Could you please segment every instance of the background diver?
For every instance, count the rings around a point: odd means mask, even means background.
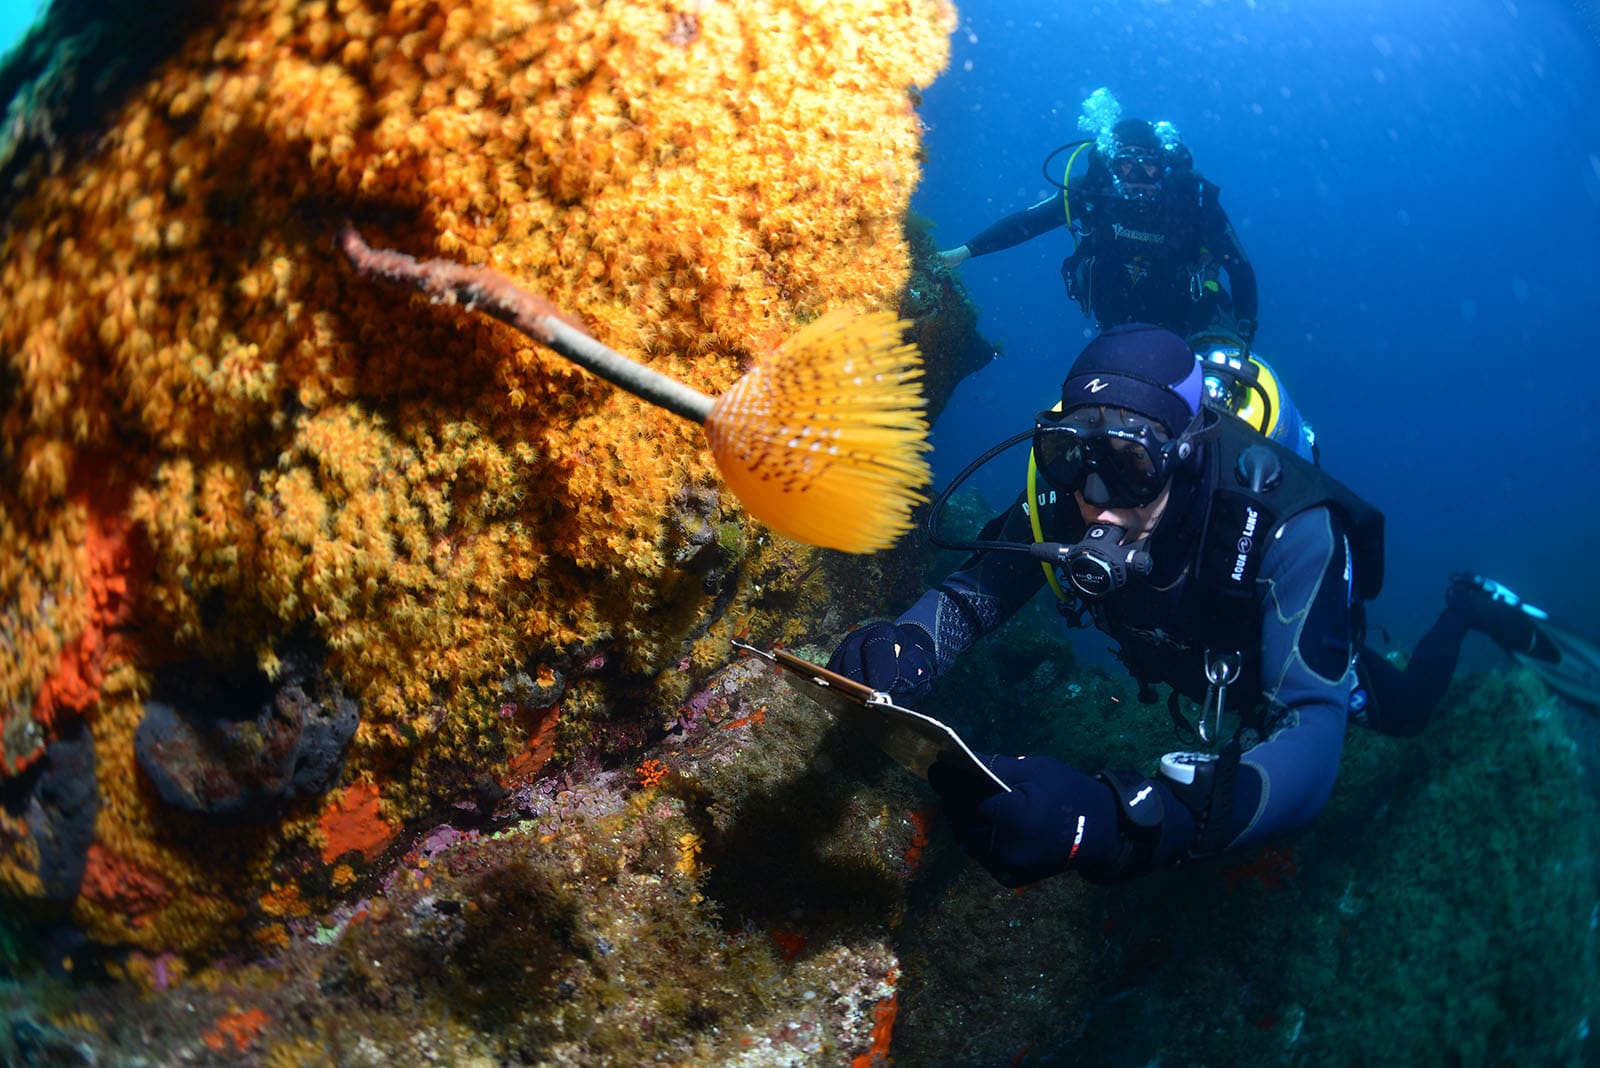
[[[1003,218],[959,246],[939,253],[947,266],[1012,247],[1064,225],[1073,234],[1074,250],[1061,267],[1068,294],[1103,329],[1130,322],[1154,323],[1185,336],[1209,329],[1225,329],[1252,344],[1256,332],[1258,299],[1256,275],[1220,201],[1220,188],[1195,171],[1190,152],[1171,123],[1116,118],[1121,109],[1103,88],[1086,100],[1080,127],[1099,133],[1095,138],[1063,146],[1046,161],[1046,176],[1059,190],[1041,202]],[[1076,149],[1068,159],[1065,185],[1050,176],[1049,161],[1068,148]],[[1074,159],[1087,150],[1088,168],[1077,177],[1070,176]]]
[[[1097,882],[1128,878],[1164,865],[1260,844],[1310,823],[1331,796],[1348,721],[1401,737],[1420,732],[1451,679],[1465,635],[1476,629],[1521,658],[1560,659],[1538,613],[1489,579],[1454,575],[1443,611],[1402,669],[1364,645],[1364,603],[1382,583],[1383,516],[1291,447],[1264,437],[1260,427],[1206,404],[1208,366],[1171,332],[1144,323],[1105,331],[1082,351],[1063,382],[1061,406],[1035,418],[1029,490],[985,527],[968,560],[893,621],[874,622],[847,635],[828,667],[883,691],[915,700],[979,638],[995,629],[1047,582],[1119,644],[1118,655],[1140,684],[1142,701],[1155,700],[1154,683],[1167,683],[1173,724],[1217,748],[1212,752],[1166,754],[1155,776],[1115,770],[1090,775],[1047,756],[981,758],[1013,791],[999,794],[937,762],[929,773],[959,839],[998,880],[1011,887],[1072,869]],[[1200,704],[1200,720],[1192,724],[1179,709],[1178,693]]]

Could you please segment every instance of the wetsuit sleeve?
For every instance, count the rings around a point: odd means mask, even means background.
[[[1340,760],[1351,693],[1357,685],[1352,653],[1349,550],[1345,536],[1327,508],[1315,508],[1285,523],[1266,557],[1258,584],[1262,592],[1261,685],[1267,708],[1268,738],[1241,757],[1232,800],[1229,832],[1221,839],[1230,851],[1255,845],[1309,824],[1331,796]]]
[[[897,619],[895,623],[917,627],[928,635],[935,654],[934,672],[936,678],[948,670],[957,657],[981,637],[998,627],[1039,590],[1045,579],[1039,562],[1020,552],[986,551],[974,554],[961,567],[931,589]],[[1013,507],[986,525],[979,540],[999,540],[1025,543],[1032,540],[1029,522],[1021,497]]]
[[[965,243],[972,256],[979,256],[1009,248],[1034,238],[1066,223],[1065,207],[1062,193],[1058,192],[1051,197],[1026,209],[1004,217]]]
[[[1255,272],[1226,213],[1213,194],[1208,212],[1207,227],[1207,245],[1216,261],[1227,271],[1231,296],[1236,319],[1254,324],[1258,322],[1258,290]]]

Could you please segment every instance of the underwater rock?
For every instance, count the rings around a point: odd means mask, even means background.
[[[116,95],[145,76],[184,33],[192,32],[209,13],[206,5],[186,0],[136,8],[91,2],[53,3],[58,17],[36,20],[33,29],[10,50],[0,82],[0,99],[8,102],[0,119],[0,205],[13,192],[15,178],[31,156],[60,151],[65,144],[86,140],[100,132],[95,101]]]
[[[703,554],[703,550],[716,543],[719,496],[716,490],[708,487],[684,487],[674,496],[671,523],[670,558],[675,566],[688,567]]]
[[[721,518],[721,496],[716,489],[708,487],[685,487],[675,495],[666,537],[667,558],[680,570],[701,577],[704,590],[714,593],[722,589],[747,550],[744,530],[736,520]]]
[[[79,1065],[94,1065],[100,1062],[100,1058],[86,1036],[73,1030],[66,1030],[28,1018],[16,1018],[11,1020],[7,1029],[11,1048],[8,1052],[4,1047],[7,1043],[0,1042],[0,1053],[7,1053],[5,1063],[16,1065],[20,1068],[35,1066],[56,1066],[60,1068]]]
[[[359,708],[336,685],[324,694],[309,692],[296,680],[281,685],[251,718],[230,719],[152,699],[134,736],[137,761],[164,802],[179,809],[218,818],[248,819],[263,815],[280,803],[325,793],[339,778],[346,746],[359,724]]]
[[[565,673],[547,665],[538,665],[529,670],[519,671],[502,681],[501,688],[505,696],[516,704],[529,709],[540,709],[549,707],[560,701],[567,688],[567,678]]]
[[[1457,678],[1427,731],[1416,741],[1351,730],[1332,797],[1311,827],[1265,847],[1167,869],[1122,884],[1091,886],[1070,877],[1048,880],[1019,894],[996,889],[968,864],[960,879],[920,887],[897,944],[905,972],[894,1056],[904,1064],[1587,1064],[1595,1062],[1588,1035],[1600,973],[1600,944],[1596,940],[1596,780],[1600,735],[1593,716],[1554,699],[1531,673],[1520,671]],[[1052,638],[1055,609],[1040,597],[959,662],[920,710],[948,721],[980,751],[1048,753],[1078,767],[1137,767],[1174,742],[1163,707],[1140,706],[1131,679],[1072,663],[1070,646]],[[1032,673],[1047,662],[1055,682],[1042,688]]]
[[[93,739],[81,720],[75,722],[48,746],[35,774],[27,779],[27,794],[6,806],[21,810],[39,853],[39,875],[47,902],[70,903],[76,896],[83,877],[99,804],[95,775],[95,757]]]
[[[998,354],[997,347],[977,331],[978,310],[958,273],[944,266],[930,232],[931,222],[913,213],[907,217],[906,234],[911,253],[911,274],[900,301],[899,314],[913,323],[906,339],[916,343],[925,356],[924,388],[930,425],[937,420],[962,379],[985,368]]]
[[[286,908],[280,941],[267,962],[178,965],[176,957],[129,954],[116,976],[138,980],[74,985],[69,1018],[48,1009],[59,987],[0,983],[0,1020],[48,1020],[60,1033],[26,1023],[14,1037],[0,1026],[0,1064],[92,1063],[108,1068],[177,1064],[341,1065],[345,1068],[442,1064],[826,1066],[888,1063],[902,972],[892,933],[914,879],[940,865],[941,849],[927,840],[926,793],[911,776],[848,732],[758,660],[729,664],[705,682],[717,706],[645,753],[669,774],[657,779],[591,763],[520,784],[496,809],[492,831],[441,824],[413,836],[360,885],[362,897],[327,912]],[[30,1063],[15,1050],[46,1050]]]

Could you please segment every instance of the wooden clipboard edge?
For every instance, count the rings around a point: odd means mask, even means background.
[[[804,678],[818,686],[827,688],[866,708],[886,709],[904,719],[912,719],[926,725],[965,757],[968,764],[1002,791],[1009,793],[1012,789],[981,761],[954,729],[941,721],[912,709],[895,704],[889,694],[876,690],[781,649],[764,650],[735,639],[731,642],[735,648],[748,652]]]

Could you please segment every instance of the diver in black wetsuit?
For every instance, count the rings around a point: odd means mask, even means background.
[[[939,253],[947,266],[1014,246],[1061,226],[1071,226],[1076,250],[1061,266],[1069,295],[1104,329],[1131,321],[1157,324],[1183,336],[1220,329],[1253,342],[1259,306],[1255,273],[1220,202],[1218,187],[1193,170],[1191,155],[1170,125],[1129,118],[1116,123],[1105,146],[1083,141],[1091,159],[1087,171],[1046,200],[1002,219],[959,247]],[[1226,289],[1219,280],[1222,271],[1228,276]]]
[[[1061,406],[1036,417],[1029,487],[1012,508],[988,523],[967,562],[892,622],[874,622],[847,635],[828,667],[886,693],[916,698],[980,637],[993,631],[1047,582],[1073,616],[1080,612],[1119,643],[1119,655],[1151,702],[1158,682],[1173,690],[1166,707],[1180,736],[1204,742],[1212,751],[1167,754],[1154,777],[1119,770],[1090,775],[1045,756],[980,758],[1013,789],[1007,794],[939,763],[929,775],[963,844],[1005,885],[1019,885],[1072,869],[1097,882],[1125,878],[1168,864],[1256,845],[1308,824],[1328,801],[1349,721],[1401,736],[1420,732],[1449,681],[1465,634],[1479,629],[1515,655],[1554,655],[1538,625],[1540,615],[1490,580],[1454,575],[1444,611],[1403,670],[1363,644],[1363,604],[1380,590],[1383,567],[1383,517],[1293,448],[1262,435],[1262,427],[1218,408],[1208,379],[1216,370],[1168,330],[1136,323],[1107,331],[1084,348],[1063,383]],[[1179,693],[1199,703],[1198,722],[1180,711]]]

